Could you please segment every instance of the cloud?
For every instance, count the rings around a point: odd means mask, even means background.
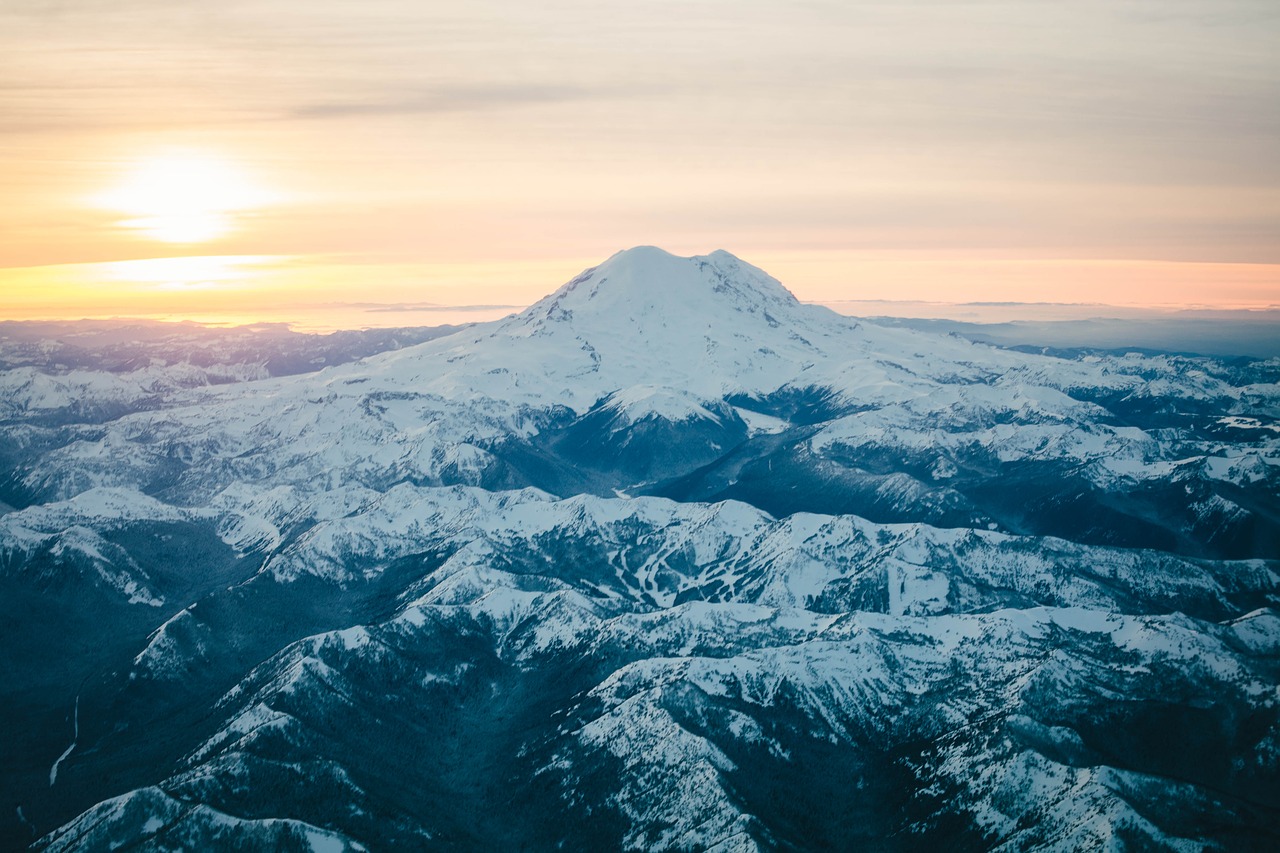
[[[524,309],[525,305],[489,304],[447,305],[435,303],[409,303],[407,304],[388,304],[362,308],[367,313],[392,313],[428,311],[451,312],[485,311],[494,310],[517,310]]]
[[[290,116],[297,118],[334,118],[379,115],[430,114],[482,111],[576,101],[593,98],[616,97],[624,93],[618,90],[596,90],[567,85],[478,84],[472,85],[442,87],[416,92],[408,92],[391,99],[324,101],[307,104],[294,110]]]

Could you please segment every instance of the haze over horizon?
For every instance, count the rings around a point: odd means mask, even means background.
[[[0,319],[135,315],[227,321],[280,320],[318,327],[389,324],[430,302],[435,322],[457,322],[528,304],[621,248],[650,243],[685,256],[724,248],[773,274],[805,301],[999,302],[1257,310],[1280,304],[1280,123],[1274,105],[1280,101],[1280,10],[1265,2],[935,4],[728,2],[604,4],[562,0],[532,8],[504,0],[467,4],[275,0],[192,9],[148,0],[115,3],[18,1],[0,9],[0,192]]]

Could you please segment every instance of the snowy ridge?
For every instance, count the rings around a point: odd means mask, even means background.
[[[1192,561],[1152,552],[1113,549],[985,531],[944,530],[917,524],[877,525],[849,516],[795,515],[780,521],[740,502],[701,505],[651,498],[622,500],[579,496],[559,502],[534,489],[500,494],[474,488],[423,489],[400,485],[363,510],[320,523],[268,561],[262,570],[286,581],[308,574],[339,582],[376,577],[386,566],[407,556],[427,552],[450,554],[433,577],[438,585],[457,572],[494,565],[542,574],[553,570],[561,548],[571,547],[576,562],[565,567],[564,579],[586,592],[650,608],[692,599],[752,601],[770,605],[832,609],[875,609],[897,614],[957,612],[1017,601],[1126,610],[1138,604],[1151,612],[1227,613],[1241,597],[1280,604],[1280,573],[1265,561]]]
[[[367,848],[333,832],[292,820],[246,820],[218,812],[203,805],[190,806],[173,798],[157,787],[131,792],[102,804],[83,820],[62,828],[42,845],[42,849],[53,851],[93,849],[112,842],[120,826],[131,826],[143,818],[141,838],[163,837],[167,843],[201,846],[211,844],[246,843],[251,839],[254,844],[282,849],[291,844],[302,844],[311,853],[356,853]]]
[[[789,739],[766,721],[780,702],[794,709],[811,733],[827,744],[937,737],[946,747],[926,772],[960,780],[977,771],[996,780],[1023,777],[1034,783],[1020,790],[1004,782],[972,787],[963,800],[983,825],[1015,845],[1037,848],[1064,831],[1081,843],[1118,826],[1135,827],[1151,840],[1164,836],[1124,802],[1112,799],[1104,779],[1142,781],[1141,775],[1106,766],[1080,771],[1070,751],[1091,752],[1074,728],[1041,724],[1038,694],[1064,679],[1090,678],[1105,686],[1101,695],[1082,695],[1077,725],[1087,725],[1090,708],[1115,696],[1145,696],[1158,670],[1160,689],[1272,708],[1277,698],[1266,669],[1233,653],[1229,634],[1211,638],[1182,617],[1125,617],[1078,609],[1037,609],[921,619],[869,614],[836,618],[751,605],[691,603],[648,615],[602,618],[592,603],[580,597],[485,594],[465,605],[415,605],[384,625],[308,638],[262,667],[222,703],[228,722],[174,781],[223,773],[289,743],[298,756],[340,748],[321,732],[317,700],[336,691],[358,703],[365,679],[393,677],[408,704],[476,681],[476,673],[457,670],[409,678],[402,657],[457,636],[489,636],[498,655],[514,655],[530,679],[545,679],[546,651],[553,648],[560,666],[573,659],[631,660],[607,675],[568,710],[537,773],[571,781],[580,763],[602,750],[621,760],[621,785],[610,800],[629,820],[626,848],[703,847],[732,842],[767,847],[772,841],[766,828],[741,808],[741,762],[787,759]],[[1010,817],[1040,803],[1044,813],[1034,829],[1021,829]],[[1258,761],[1280,742],[1280,729],[1271,729],[1259,745]],[[1082,642],[1093,650],[1084,661],[1054,651]],[[1080,820],[1091,811],[1102,811],[1101,823]],[[947,736],[974,727],[980,738]],[[1063,745],[1048,749],[1046,736]],[[1146,796],[1164,796],[1159,785]]]
[[[0,572],[41,578],[46,583],[58,584],[64,582],[56,568],[60,563],[86,574],[127,599],[129,603],[160,607],[165,598],[156,591],[154,582],[124,548],[104,536],[114,531],[141,524],[189,521],[204,514],[170,506],[130,489],[105,488],[86,491],[67,501],[32,507],[0,516]],[[40,557],[52,558],[54,566],[44,566]]]

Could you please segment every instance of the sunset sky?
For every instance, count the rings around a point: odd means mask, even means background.
[[[146,315],[221,320],[287,320],[322,327],[457,321],[525,305],[621,248],[651,243],[683,255],[723,248],[771,272],[804,299],[1043,302],[1259,308],[1280,305],[1280,9],[1275,0],[972,3],[727,0],[548,2],[393,0],[108,0],[5,0],[0,15],[0,318]]]

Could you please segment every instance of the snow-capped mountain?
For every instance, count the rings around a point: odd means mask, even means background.
[[[1280,526],[1266,499],[1279,488],[1274,420],[1280,413],[1274,370],[1239,371],[1207,360],[1114,356],[1064,361],[858,322],[795,301],[776,281],[724,253],[684,259],[646,248],[620,253],[520,314],[431,342],[304,377],[175,392],[161,405],[99,425],[40,430],[26,424],[11,431],[15,443],[51,445],[40,455],[16,453],[12,504],[67,498],[89,486],[129,486],[187,503],[207,501],[234,482],[272,483],[310,491],[352,481],[380,490],[398,482],[544,488],[553,493],[655,493],[686,500],[742,499],[773,512],[852,512],[877,520],[976,526],[1231,557],[1261,556],[1260,543],[1280,538]],[[1164,492],[1187,488],[1195,497],[1174,512]]]
[[[799,302],[774,279],[723,251],[688,259],[644,247],[619,253],[518,315],[308,374],[155,387],[143,402],[118,397],[119,382],[80,377],[53,417],[18,407],[2,423],[8,479],[0,486],[0,608],[15,637],[5,676],[6,789],[15,803],[4,837],[51,850],[170,849],[239,844],[265,849],[921,849],[1269,849],[1280,837],[1280,364],[1117,352],[1053,358],[854,320]],[[104,419],[95,387],[119,409]]]

